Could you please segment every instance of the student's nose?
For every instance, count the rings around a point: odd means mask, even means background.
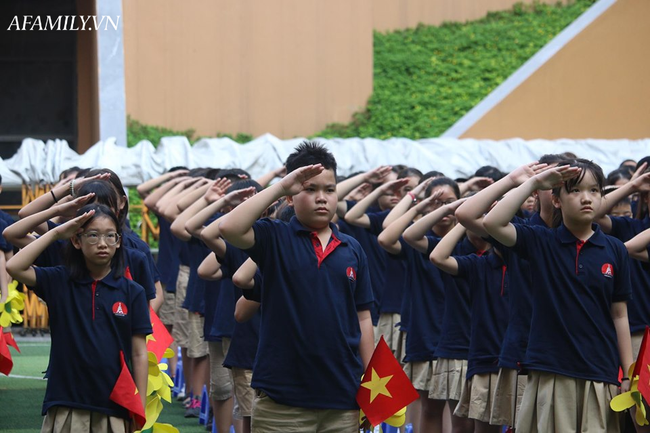
[[[321,202],[326,201],[325,194],[323,191],[317,191],[316,196],[316,200],[317,202]]]

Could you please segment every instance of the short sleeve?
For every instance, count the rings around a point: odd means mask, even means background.
[[[270,246],[275,238],[277,228],[274,224],[280,224],[281,222],[274,223],[273,221],[267,218],[265,218],[255,222],[252,227],[255,238],[255,242],[253,246],[243,251],[251,257],[258,265],[265,262],[265,260],[270,253]]]
[[[629,256],[625,247],[619,240],[617,243],[618,254],[620,258],[619,267],[616,278],[616,282],[612,296],[612,302],[620,302],[632,299],[630,269],[630,261]]]
[[[358,311],[366,310],[370,309],[374,300],[372,290],[367,257],[359,245],[358,249],[359,259],[359,266],[357,270],[357,278],[354,296],[356,306]]]
[[[55,267],[33,267],[36,278],[36,283],[32,290],[47,303],[51,301],[51,291],[63,285],[69,284],[69,274],[67,270],[64,266],[57,266]]]
[[[253,301],[261,303],[262,285],[263,278],[261,272],[257,269],[253,278],[254,284],[252,289],[242,289],[242,296],[249,301]]]
[[[152,328],[148,302],[143,288],[133,280],[128,283],[134,286],[129,288],[132,294],[132,303],[131,305],[133,313],[131,316],[132,320],[131,329],[132,327],[132,335],[148,335],[153,332]]]
[[[143,287],[146,299],[151,300],[156,298],[156,294],[155,281],[152,273],[150,264],[145,255],[139,250],[131,250],[127,247],[124,251],[126,263],[127,263],[132,279],[141,286]]]
[[[464,279],[468,279],[472,277],[477,275],[478,271],[478,261],[479,257],[475,254],[463,256],[454,256],[458,266],[458,274],[457,276]]]
[[[381,212],[369,212],[365,214],[368,216],[370,222],[370,226],[367,230],[374,235],[378,236],[383,230],[383,224],[389,212],[390,211],[383,211]]]
[[[534,227],[524,224],[512,224],[515,228],[516,232],[516,241],[515,245],[511,247],[513,251],[520,255],[521,257],[526,258],[530,256],[529,252],[531,248],[535,248],[534,246],[537,241],[536,231]],[[547,235],[551,236],[551,232]]]

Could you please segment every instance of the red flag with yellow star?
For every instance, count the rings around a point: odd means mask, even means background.
[[[133,378],[130,373],[124,357],[124,352],[120,352],[121,371],[110,395],[110,400],[127,409],[129,413],[135,420],[139,427],[143,427],[146,422],[145,412],[142,401]]]
[[[367,418],[373,426],[378,425],[420,397],[412,384],[383,338],[381,337],[367,368],[356,396],[357,402]]]
[[[160,319],[150,306],[150,315],[153,333],[149,336],[147,336],[147,350],[154,353],[159,363],[161,361],[164,353],[174,340]]]
[[[640,350],[637,359],[632,379],[638,374],[639,378],[638,385],[637,383],[638,390],[642,395],[646,402],[650,401],[650,343],[647,342],[650,338],[650,328],[646,327]]]
[[[13,361],[7,344],[7,340],[5,339],[5,335],[1,326],[0,328],[0,372],[8,376],[13,368]],[[12,342],[14,337],[11,337]],[[12,345],[16,343],[14,342]]]

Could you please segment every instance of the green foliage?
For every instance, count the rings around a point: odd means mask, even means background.
[[[129,206],[129,221],[131,229],[139,235],[142,233],[141,228],[143,224],[141,206],[143,201],[135,188],[128,188]],[[151,236],[148,240],[149,246],[152,248],[158,248],[158,241]],[[157,225],[157,216],[150,211],[149,215],[154,225]]]
[[[175,136],[186,136],[190,141],[193,139],[195,132],[192,128],[184,131],[176,131],[162,127],[145,125],[136,120],[132,119],[129,115],[127,119],[127,146],[132,147],[143,140],[149,140],[156,148],[162,137]]]
[[[425,26],[384,34],[374,33],[374,90],[364,111],[356,113],[349,124],[332,124],[314,136],[329,137],[373,137],[381,139],[392,137],[406,137],[414,139],[438,136],[450,127],[563,29],[593,4],[596,0],[578,0],[568,5],[551,5],[535,3],[531,5],[516,4],[511,11],[494,12],[479,20],[466,23],[445,23],[440,26]]]

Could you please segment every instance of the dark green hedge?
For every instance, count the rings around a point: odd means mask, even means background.
[[[466,23],[446,23],[440,26],[420,26],[416,28],[384,34],[376,33],[374,39],[374,90],[364,111],[355,114],[350,124],[332,124],[314,136],[331,137],[373,137],[381,139],[398,136],[416,139],[439,136],[569,24],[593,4],[596,0],[578,0],[568,5],[518,4],[510,11],[489,13],[484,19]]]

